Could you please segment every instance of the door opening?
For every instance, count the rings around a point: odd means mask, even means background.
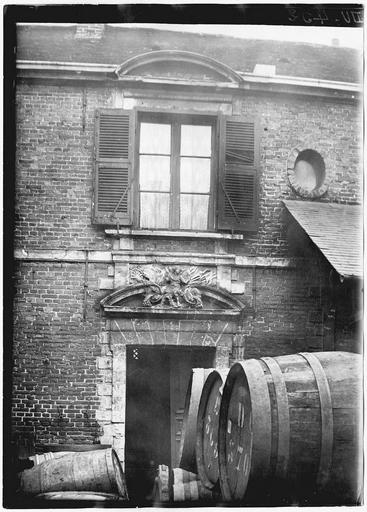
[[[171,467],[178,467],[180,439],[186,393],[192,368],[198,367],[209,368],[213,366],[215,355],[215,348],[207,347],[127,346],[126,402],[126,421],[125,464],[127,484],[130,498],[140,503],[149,500],[156,474],[156,469],[159,464],[165,464]]]

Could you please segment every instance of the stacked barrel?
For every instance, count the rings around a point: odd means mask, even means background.
[[[213,369],[202,374],[202,386],[191,384],[190,394],[200,394],[200,398],[192,396],[186,403],[195,403],[196,420],[187,416],[181,445],[190,447],[191,453],[182,450],[180,467],[194,471],[204,488],[211,492],[215,499],[230,503],[262,505],[319,504],[351,505],[360,503],[362,488],[362,360],[360,355],[344,352],[316,352],[238,361],[229,370]],[[196,440],[192,438],[192,423],[196,423]],[[200,373],[195,369],[192,377]]]
[[[152,497],[156,504],[171,502],[225,502],[233,504],[262,506],[277,505],[355,505],[361,502],[363,472],[362,463],[362,359],[360,355],[344,352],[315,352],[237,361],[230,369],[193,369],[186,397],[180,451],[180,467],[171,469],[164,465],[159,466]],[[115,451],[111,449],[79,453],[52,453],[31,457],[35,467],[23,471],[20,475],[21,491],[30,496],[38,495],[45,499],[64,499],[109,500],[127,497],[123,471]]]

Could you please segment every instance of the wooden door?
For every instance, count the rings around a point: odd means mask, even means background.
[[[170,421],[169,380],[169,361],[168,352],[157,347],[135,347],[127,348],[126,417],[126,441],[125,446],[126,476],[129,494],[132,499],[142,503],[147,500],[153,487],[156,469],[159,464],[170,465]]]

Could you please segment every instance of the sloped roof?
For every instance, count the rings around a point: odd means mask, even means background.
[[[283,200],[284,204],[294,218],[320,250],[337,272],[344,277],[362,277],[363,273],[362,242],[362,207],[355,205],[349,205],[330,203],[298,201],[294,200]]]
[[[105,25],[102,37],[98,39],[75,39],[76,26],[19,25],[17,29],[17,60],[27,60],[113,64],[117,66],[133,56],[156,50],[175,50],[192,51],[215,59],[227,65],[237,72],[252,73],[256,64],[275,65],[277,75],[291,76],[356,83],[361,81],[362,59],[362,52],[353,49],[277,41],[249,40],[219,35],[198,34],[146,28],[128,28]]]

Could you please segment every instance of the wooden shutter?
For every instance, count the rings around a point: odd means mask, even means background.
[[[218,228],[239,231],[255,231],[257,227],[257,211],[258,207],[257,176],[259,164],[259,146],[257,124],[252,120],[238,116],[222,116],[220,120],[220,138],[218,196]]]
[[[134,123],[134,112],[120,109],[113,109],[109,110],[99,110],[96,114],[96,164],[94,196],[94,222],[99,224],[116,225],[128,225],[132,223],[131,217],[132,195],[132,166]]]

